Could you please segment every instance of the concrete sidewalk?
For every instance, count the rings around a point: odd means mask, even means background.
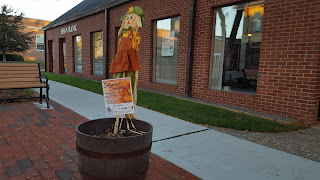
[[[194,124],[175,118],[150,110],[144,108],[138,107],[138,111],[137,118],[148,122],[152,124],[154,128],[153,140],[155,141],[151,151],[157,155],[203,179],[212,180],[212,179],[221,180],[249,180],[247,179],[265,180],[269,179],[282,180],[286,179],[291,180],[295,179],[312,180],[319,179],[320,175],[320,163],[257,144],[225,134],[206,128],[206,127]],[[89,119],[106,118],[104,107],[103,96],[60,83],[50,81],[50,98],[62,105],[72,110]]]

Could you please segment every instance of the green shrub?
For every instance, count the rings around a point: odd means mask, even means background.
[[[15,54],[6,54],[6,60],[9,61],[24,61],[24,60],[23,56]],[[0,61],[3,61],[3,54],[0,54]]]

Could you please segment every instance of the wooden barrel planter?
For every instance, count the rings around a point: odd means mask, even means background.
[[[106,118],[104,119],[100,119],[88,121],[78,125],[76,131],[77,142],[76,147],[78,152],[79,166],[79,170],[81,174],[82,180],[123,180],[130,179],[139,180],[144,179],[149,165],[149,160],[152,141],[152,132],[153,130],[152,125],[146,122],[138,120],[134,120],[135,127],[139,130],[145,131],[145,134],[141,135],[126,137],[113,138],[97,137],[90,134],[101,132],[107,128],[111,128],[115,121],[115,118]],[[122,127],[124,127],[123,123]]]

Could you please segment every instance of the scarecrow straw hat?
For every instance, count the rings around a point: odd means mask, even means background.
[[[141,22],[143,27],[143,23],[145,16],[146,18],[146,14],[144,14],[141,8],[137,6],[133,7],[131,6],[128,11],[125,15],[121,17],[121,21],[124,21],[125,17],[129,14],[133,14],[132,13],[139,15],[141,18]]]

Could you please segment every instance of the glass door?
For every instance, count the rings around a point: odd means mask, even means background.
[[[82,73],[82,39],[81,35],[79,35],[74,37],[74,43],[75,57],[74,55],[75,59],[75,72],[80,73]]]

